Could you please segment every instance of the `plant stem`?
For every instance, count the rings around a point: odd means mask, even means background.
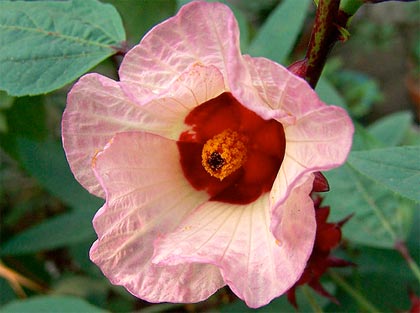
[[[30,289],[38,292],[43,293],[47,292],[47,289],[35,282],[22,275],[11,269],[5,265],[0,261],[0,276],[8,281],[12,287],[19,297],[23,298],[27,297],[22,288],[22,285]]]
[[[307,285],[303,285],[302,288],[302,290],[310,305],[313,311],[314,312],[319,313],[323,313],[323,311],[319,304],[316,301],[311,292],[311,291]]]
[[[330,270],[329,272],[328,272],[332,280],[340,287],[345,291],[354,299],[355,299],[359,306],[367,312],[381,312],[372,304],[360,293],[356,290],[349,284],[339,275],[335,272]]]
[[[337,26],[337,22],[340,3],[340,0],[319,0],[315,21],[305,59],[307,60],[307,66],[305,78],[312,87],[315,88],[330,51],[339,37],[339,32]]]
[[[375,3],[384,2],[390,0],[343,0],[340,6],[340,0],[316,0],[317,8],[315,20],[306,54],[304,59],[293,64],[289,68],[292,72],[306,80],[312,88],[315,88],[326,62],[327,58],[335,43],[339,40],[344,41],[348,39],[349,35],[347,28],[350,22],[351,18],[362,5],[366,3]],[[396,1],[409,2],[416,0],[398,0]]]

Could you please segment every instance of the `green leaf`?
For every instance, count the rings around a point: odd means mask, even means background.
[[[10,96],[5,92],[0,90],[0,110],[2,110],[10,108],[12,106],[14,98]]]
[[[53,312],[72,313],[76,312],[91,313],[102,313],[107,312],[99,308],[94,306],[83,300],[75,297],[69,296],[39,296],[24,300],[14,301],[2,307],[1,310],[2,313],[20,313],[25,312],[38,313]]]
[[[353,121],[355,128],[355,132],[353,138],[352,151],[364,150],[368,150],[376,148],[383,148],[383,144],[378,140],[371,134],[361,125],[356,121]]]
[[[51,295],[70,295],[89,300],[89,302],[100,307],[102,307],[106,305],[107,292],[109,288],[109,282],[104,279],[93,278],[79,275],[72,275],[68,274],[61,277],[51,288]]]
[[[91,212],[96,211],[104,201],[95,197],[88,193],[74,178],[70,171],[69,166],[66,160],[64,152],[59,142],[38,142],[23,138],[18,138],[18,146],[19,156],[24,167],[31,175],[37,179],[39,183],[53,195],[57,197],[66,204],[75,209]]]
[[[368,128],[369,133],[377,139],[384,144],[388,146],[396,146],[402,142],[410,127],[412,120],[412,114],[409,112],[399,112],[387,116],[378,120],[374,123]]]
[[[321,77],[316,87],[316,90],[321,100],[327,103],[328,104],[339,106],[344,108],[347,109],[347,107],[345,103],[345,101],[342,97],[331,84],[325,77],[321,76]]]
[[[1,111],[0,114],[0,133],[6,133],[8,130],[7,118],[6,117]]]
[[[8,282],[4,278],[0,278],[0,291],[1,289],[0,296],[0,306],[1,306],[17,298],[17,296],[13,290]],[[1,308],[0,310],[1,312]]]
[[[383,187],[374,183],[360,174],[347,164],[339,168],[328,172],[324,172],[330,184],[331,190],[326,195],[324,203],[331,206],[331,220],[339,220],[353,213],[354,215],[343,229],[344,236],[353,242],[368,246],[386,248],[390,249],[394,247],[396,240],[405,240],[411,228],[413,213],[415,208],[412,202],[396,196]]]
[[[410,303],[408,295],[408,289],[415,288],[413,291],[417,292],[419,285],[409,268],[406,262],[397,251],[394,250],[363,247],[358,246],[355,250],[350,259],[347,255],[345,258],[349,259],[357,265],[353,270],[356,275],[346,278],[347,282],[373,304],[382,312],[386,312],[395,311],[406,309],[410,307]],[[338,298],[340,301],[340,305],[330,305],[326,311],[329,312],[361,312],[360,308],[343,305],[343,295],[339,293],[342,289],[338,289]]]
[[[35,97],[26,97],[16,98],[11,107],[3,111],[5,114],[8,129],[7,133],[0,133],[0,145],[6,152],[14,158],[19,161],[19,158],[17,148],[17,137],[19,136],[36,140],[43,140],[48,134],[46,123],[46,109],[43,101],[43,97],[37,96]]]
[[[251,43],[247,52],[248,53],[253,56],[263,56],[271,59],[279,63],[285,64],[288,56],[292,50],[300,32],[309,7],[310,0],[302,0],[298,1],[294,0],[283,0],[270,15],[257,34]]]
[[[89,274],[89,276],[99,278],[103,278],[103,275],[99,268],[89,259],[89,251],[92,245],[92,238],[85,241],[81,241],[74,244],[66,247],[69,255],[73,261],[82,271]]]
[[[396,250],[383,250],[364,247],[360,251],[360,256],[356,261],[358,265],[358,272],[363,283],[361,287],[361,291],[378,309],[382,309],[385,312],[392,307],[399,308],[408,308],[410,303],[408,296],[407,286],[411,286],[411,288],[417,288],[417,293],[419,285],[409,268],[403,257]]]
[[[419,128],[414,126],[414,127],[409,128],[404,139],[402,143],[404,145],[420,145],[420,130]]]
[[[51,218],[20,233],[2,245],[1,250],[1,255],[16,255],[32,253],[67,246],[88,240],[94,241],[95,236],[92,225],[93,213],[88,211],[76,211],[67,213]]]
[[[190,2],[194,1],[192,0],[176,0],[177,6],[178,10],[179,9],[183,6],[189,3]]]
[[[6,133],[8,130],[7,116],[1,111],[8,109],[12,106],[14,98],[10,96],[5,92],[0,90],[0,133]]]
[[[380,90],[379,85],[374,79],[363,73],[355,71],[346,70],[340,67],[333,73],[330,76],[333,83],[342,93],[353,116],[360,117],[364,116],[371,110],[373,105],[383,99],[383,96]]]
[[[111,55],[115,54],[125,39],[124,29],[119,15],[113,6],[101,3],[95,0],[86,1],[82,0],[67,1],[0,1],[0,89],[6,90],[10,95],[22,96],[46,93],[59,88],[72,81]]]
[[[367,151],[355,151],[351,153],[348,159],[348,164],[353,168],[362,174],[400,195],[415,201],[420,202],[420,164],[419,160],[420,154],[420,146],[405,146],[403,147],[397,147],[371,150]]]
[[[16,99],[11,108],[6,111],[8,122],[10,130],[9,131],[11,135],[18,136],[22,136],[33,139],[38,140],[45,138],[48,134],[48,130],[46,124],[47,119],[46,115],[47,115],[42,96],[38,96],[34,97],[28,97],[16,98]]]
[[[420,227],[417,226],[420,225],[420,209],[414,212],[413,221],[413,226],[406,242],[407,246],[412,257],[415,262],[420,266],[420,249],[419,245],[420,231]],[[420,284],[419,287],[420,289]]]
[[[105,0],[105,2],[112,4],[118,11],[122,17],[127,35],[127,40],[132,44],[137,44],[141,39],[145,33],[158,23],[170,17],[174,14],[176,6],[175,0],[123,0],[125,1],[117,0]]]

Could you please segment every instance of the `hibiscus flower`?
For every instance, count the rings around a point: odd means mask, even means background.
[[[306,82],[271,60],[241,55],[237,22],[228,7],[218,3],[193,2],[181,8],[177,15],[154,27],[124,58],[119,70],[120,82],[97,74],[84,75],[73,87],[69,94],[62,124],[63,144],[69,164],[77,180],[94,195],[105,198],[106,202],[94,217],[93,224],[98,238],[91,248],[90,257],[113,284],[122,285],[134,295],[149,302],[196,302],[206,299],[225,284],[251,307],[260,307],[287,291],[300,277],[313,248],[316,230],[314,204],[310,197],[315,172],[335,168],[344,162],[351,147],[353,126],[346,112],[341,108],[324,104]]]

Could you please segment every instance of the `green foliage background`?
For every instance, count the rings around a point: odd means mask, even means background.
[[[24,287],[22,292],[15,290],[5,274],[0,272],[0,311],[5,312],[155,312],[174,311],[251,312],[241,301],[233,299],[228,290],[222,290],[204,303],[193,305],[166,304],[150,305],[129,295],[123,288],[112,286],[88,259],[88,250],[95,237],[91,223],[92,217],[103,202],[87,193],[74,179],[68,167],[60,141],[60,118],[65,105],[67,92],[75,80],[88,71],[95,71],[116,79],[117,51],[136,44],[152,26],[170,16],[186,1],[164,0],[130,0],[118,1],[75,0],[71,1],[0,1],[0,186],[1,234],[0,257],[2,264],[45,287],[45,293]],[[344,226],[344,243],[334,254],[355,263],[357,267],[335,270],[324,278],[323,285],[340,300],[340,307],[306,288],[298,291],[298,304],[303,313],[318,307],[326,312],[369,311],[369,306],[362,303],[364,299],[381,311],[407,310],[410,305],[407,289],[419,293],[420,233],[420,134],[411,112],[396,112],[368,124],[365,118],[373,103],[381,99],[380,90],[374,80],[362,73],[341,71],[331,62],[318,84],[317,91],[325,102],[343,106],[353,116],[356,127],[353,149],[345,166],[326,173],[331,189],[324,202],[332,207],[330,220],[337,221],[350,214],[355,216]],[[241,46],[244,52],[256,56],[265,56],[285,65],[299,57],[298,43],[313,15],[311,0],[224,1],[233,8],[241,29]],[[284,312],[295,311],[282,296],[257,312]],[[400,241],[405,243],[413,260],[410,265],[394,248]],[[27,299],[18,299],[25,294]]]

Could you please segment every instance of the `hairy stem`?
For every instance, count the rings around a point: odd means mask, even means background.
[[[312,88],[315,88],[323,69],[329,54],[336,42],[340,40],[345,41],[349,36],[347,29],[350,23],[351,18],[364,3],[375,3],[384,2],[389,0],[316,0],[317,8],[316,16],[305,58],[289,66],[289,70],[306,80],[310,84]],[[396,1],[407,2],[416,1],[418,0],[394,0]]]
[[[339,37],[339,32],[337,27],[337,23],[340,4],[340,0],[319,0],[315,21],[306,55],[307,65],[306,74],[305,78],[312,87],[315,88],[320,76],[328,56],[333,46]]]

